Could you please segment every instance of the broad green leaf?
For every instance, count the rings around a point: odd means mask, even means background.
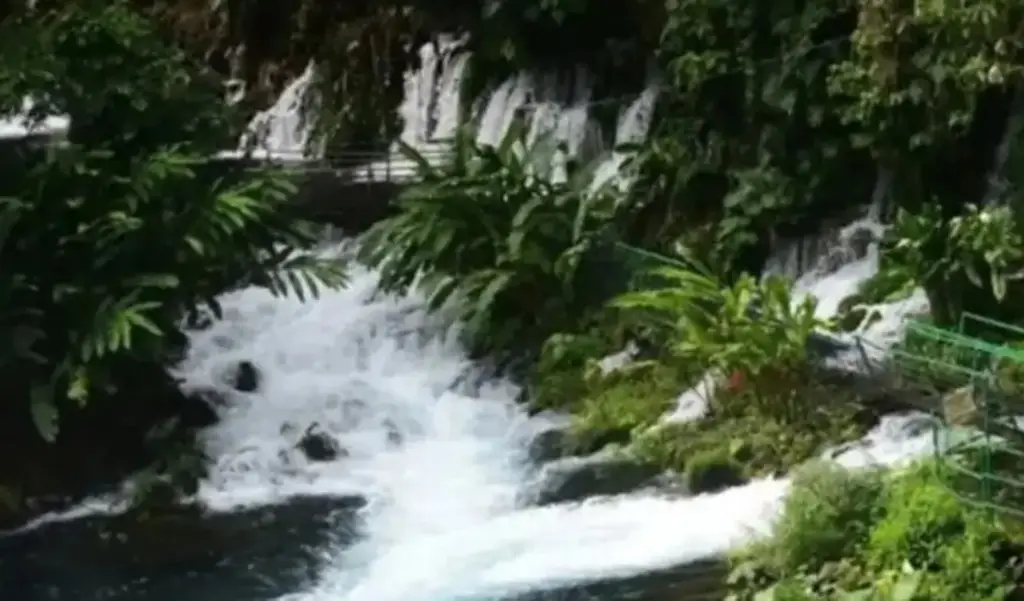
[[[89,390],[89,378],[85,367],[79,367],[72,371],[67,392],[68,398],[76,402],[80,407],[84,407],[88,400]]]
[[[40,436],[49,443],[55,442],[59,431],[59,412],[54,402],[52,387],[47,384],[38,384],[32,387],[30,395],[30,409],[33,422]]]
[[[999,302],[1002,302],[1005,298],[1007,291],[1007,278],[1001,273],[993,271],[990,279],[994,298]]]

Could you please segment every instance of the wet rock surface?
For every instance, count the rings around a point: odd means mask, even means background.
[[[0,591],[3,599],[26,601],[70,600],[75,601],[252,601],[273,599],[310,581],[321,569],[322,548],[332,544],[344,543],[356,510],[362,505],[361,499],[298,498],[282,505],[207,516],[194,509],[185,508],[144,516],[93,517],[45,525],[26,533],[0,537]]]
[[[709,559],[626,578],[611,578],[574,586],[510,597],[503,601],[721,601],[727,598],[726,580],[728,575],[728,567],[725,561]]]
[[[638,462],[627,457],[612,456],[598,457],[584,458],[572,457],[550,463],[543,470],[543,479],[536,496],[536,502],[541,505],[578,501],[594,496],[618,495],[646,489],[672,490],[681,491],[681,483],[671,476],[663,473],[660,469]]]
[[[231,377],[231,384],[234,389],[240,392],[249,393],[257,391],[262,378],[260,372],[252,362],[248,361],[240,361]]]
[[[306,430],[296,446],[310,461],[321,462],[333,461],[347,454],[337,441],[328,433],[321,429],[318,424],[313,424]]]

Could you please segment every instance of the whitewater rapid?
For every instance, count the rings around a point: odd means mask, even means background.
[[[358,268],[349,286],[305,304],[251,288],[223,296],[225,319],[191,335],[192,351],[176,371],[188,388],[215,389],[226,399],[219,424],[208,430],[203,440],[214,461],[198,496],[207,506],[222,511],[255,504],[280,503],[296,495],[364,495],[369,502],[361,512],[357,542],[325,550],[328,565],[306,591],[289,596],[288,601],[415,601],[486,600],[580,583],[630,576],[717,555],[768,531],[789,485],[787,479],[766,479],[719,493],[689,499],[644,493],[542,507],[529,507],[529,493],[538,478],[538,467],[529,461],[532,437],[552,424],[544,418],[528,418],[516,402],[520,391],[510,383],[476,372],[445,322],[426,313],[417,295],[400,298],[376,293],[377,275]],[[930,435],[910,435],[914,416],[889,417],[862,445],[841,455],[842,464],[893,463],[928,451]],[[296,434],[315,423],[339,441],[347,456],[328,462],[309,462],[296,447]],[[251,394],[233,390],[230,375],[240,361],[253,361],[262,375],[259,389]]]

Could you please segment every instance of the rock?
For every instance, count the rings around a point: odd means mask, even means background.
[[[866,328],[880,321],[883,317],[879,310],[865,305],[856,305],[841,313],[837,326],[842,332],[852,332],[856,330]]]
[[[232,385],[234,389],[240,392],[247,393],[255,392],[259,386],[261,375],[253,363],[249,361],[241,361],[238,365],[235,372]]]
[[[181,426],[187,429],[199,429],[208,427],[217,423],[220,419],[215,408],[225,406],[226,401],[222,394],[212,390],[201,390],[188,395],[184,400],[181,411],[179,415]]]
[[[184,326],[185,329],[195,331],[202,331],[207,329],[213,324],[214,318],[208,311],[198,310],[191,312],[186,316]]]
[[[642,488],[661,487],[672,484],[660,469],[625,456],[604,456],[606,457],[569,458],[549,464],[545,474],[546,478],[537,496],[537,502],[542,505],[576,501],[580,501],[592,496],[625,494]]]
[[[388,443],[392,446],[399,446],[404,440],[396,424],[391,420],[387,418],[382,425],[386,432],[386,438]]]
[[[726,452],[720,450],[696,454],[687,462],[686,471],[686,484],[691,494],[715,493],[732,487],[744,485],[747,481],[742,474],[742,466]]]
[[[941,400],[941,407],[944,419],[947,423],[957,426],[972,426],[979,422],[983,416],[979,415],[979,409],[975,400],[974,388],[971,384],[952,391],[944,395]]]
[[[305,432],[300,440],[296,445],[310,461],[321,462],[332,461],[340,457],[346,455],[338,443],[327,433],[321,430],[318,424],[312,424]]]
[[[596,599],[640,601],[676,601],[695,600],[718,601],[726,598],[729,583],[730,563],[724,557],[700,560],[680,565],[648,571],[630,576],[606,576],[595,581],[560,586],[543,592],[529,593],[515,597],[508,601],[547,601],[554,598],[560,601],[592,601]]]
[[[550,428],[537,434],[530,443],[528,452],[531,460],[537,463],[544,463],[562,458],[568,454],[571,447],[570,434],[566,429],[556,428]]]
[[[230,512],[204,512],[201,507],[180,506],[145,512],[133,512],[115,517],[95,516],[44,525],[23,535],[0,538],[0,587],[6,599],[205,599],[211,596],[211,582],[220,587],[212,590],[232,592],[229,598],[264,599],[278,598],[317,577],[322,564],[318,555],[323,547],[353,531],[351,523],[365,501],[358,497],[334,498],[294,498],[280,504]]]

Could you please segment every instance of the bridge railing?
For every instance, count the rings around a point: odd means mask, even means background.
[[[352,149],[333,153],[326,157],[318,158],[309,157],[299,152],[269,152],[256,149],[247,156],[250,160],[263,165],[275,165],[284,167],[293,173],[304,174],[330,173],[338,177],[356,182],[397,183],[414,181],[418,176],[420,168],[416,160],[407,157],[396,150],[366,150]],[[438,145],[419,149],[419,156],[434,165],[440,165],[451,155],[451,151],[444,146]],[[239,152],[233,155],[241,157],[246,155]]]

